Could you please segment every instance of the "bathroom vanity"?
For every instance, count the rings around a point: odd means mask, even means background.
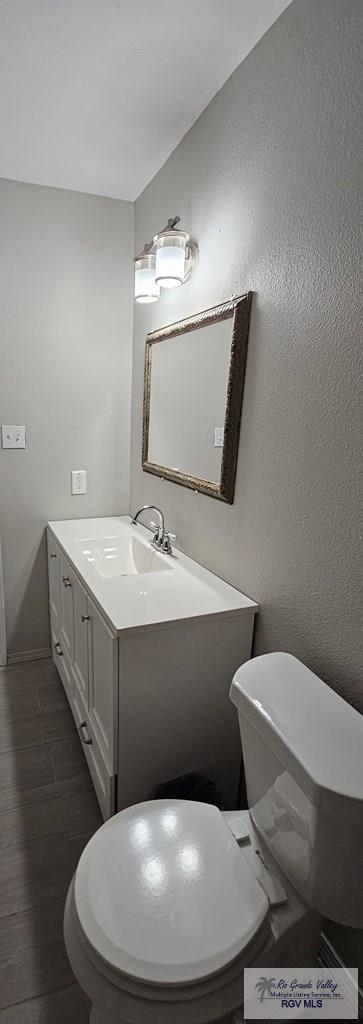
[[[125,517],[50,522],[47,532],[52,655],[68,698],[104,818],[125,807],[147,799],[155,785],[189,770],[203,770],[215,780],[230,807],[236,806],[240,765],[239,725],[228,695],[233,673],[250,655],[256,603],[175,549],[170,556],[152,549],[150,531]]]

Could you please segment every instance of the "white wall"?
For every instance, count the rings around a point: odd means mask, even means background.
[[[28,444],[24,451],[0,450],[0,523],[4,568],[8,653],[45,648],[49,642],[44,527],[48,519],[102,515],[129,511],[130,396],[132,320],[132,256],[134,249],[133,204],[104,198],[1,180],[0,185],[0,273],[1,291],[0,314],[0,417],[2,423],[26,423]],[[84,496],[70,496],[71,469],[86,468],[88,476],[88,493]]]
[[[132,475],[132,508],[153,501],[165,510],[168,525],[185,551],[261,603],[254,653],[283,649],[295,653],[353,703],[363,708],[362,663],[362,594],[363,560],[361,541],[362,348],[359,331],[361,299],[358,259],[360,160],[359,136],[362,67],[359,46],[363,9],[359,0],[295,0],[231,77],[136,203],[137,248],[175,213],[200,243],[200,263],[191,283],[167,294],[157,304],[135,310]],[[235,502],[231,507],[141,472],[141,435],[144,343],[147,332],[221,302],[248,289],[254,292]]]

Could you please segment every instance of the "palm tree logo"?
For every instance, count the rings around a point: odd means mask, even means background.
[[[269,978],[262,976],[258,981],[255,986],[256,990],[260,993],[260,1001],[262,1004],[264,997],[270,995],[273,987],[275,987],[275,978]]]

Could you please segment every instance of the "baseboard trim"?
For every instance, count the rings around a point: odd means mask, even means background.
[[[47,659],[51,657],[51,647],[45,647],[47,648],[17,652],[8,655],[7,662],[9,666],[30,661]]]
[[[344,968],[346,972],[346,988],[348,999],[350,994],[353,1003],[355,992],[355,986],[347,968],[341,958],[323,932],[320,939],[319,954],[319,959],[324,966],[332,969],[337,968]],[[358,1019],[363,1020],[363,991],[358,984]]]

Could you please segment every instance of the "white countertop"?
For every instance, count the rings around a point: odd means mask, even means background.
[[[202,619],[211,615],[231,616],[257,612],[258,604],[174,548],[172,556],[158,554],[163,561],[163,571],[142,573],[135,575],[122,575],[111,578],[102,577],[83,553],[81,542],[130,537],[134,536],[149,548],[152,533],[139,523],[134,527],[129,516],[81,519],[48,522],[48,527],[108,621],[113,632],[118,636],[126,630],[143,629],[188,619]]]

